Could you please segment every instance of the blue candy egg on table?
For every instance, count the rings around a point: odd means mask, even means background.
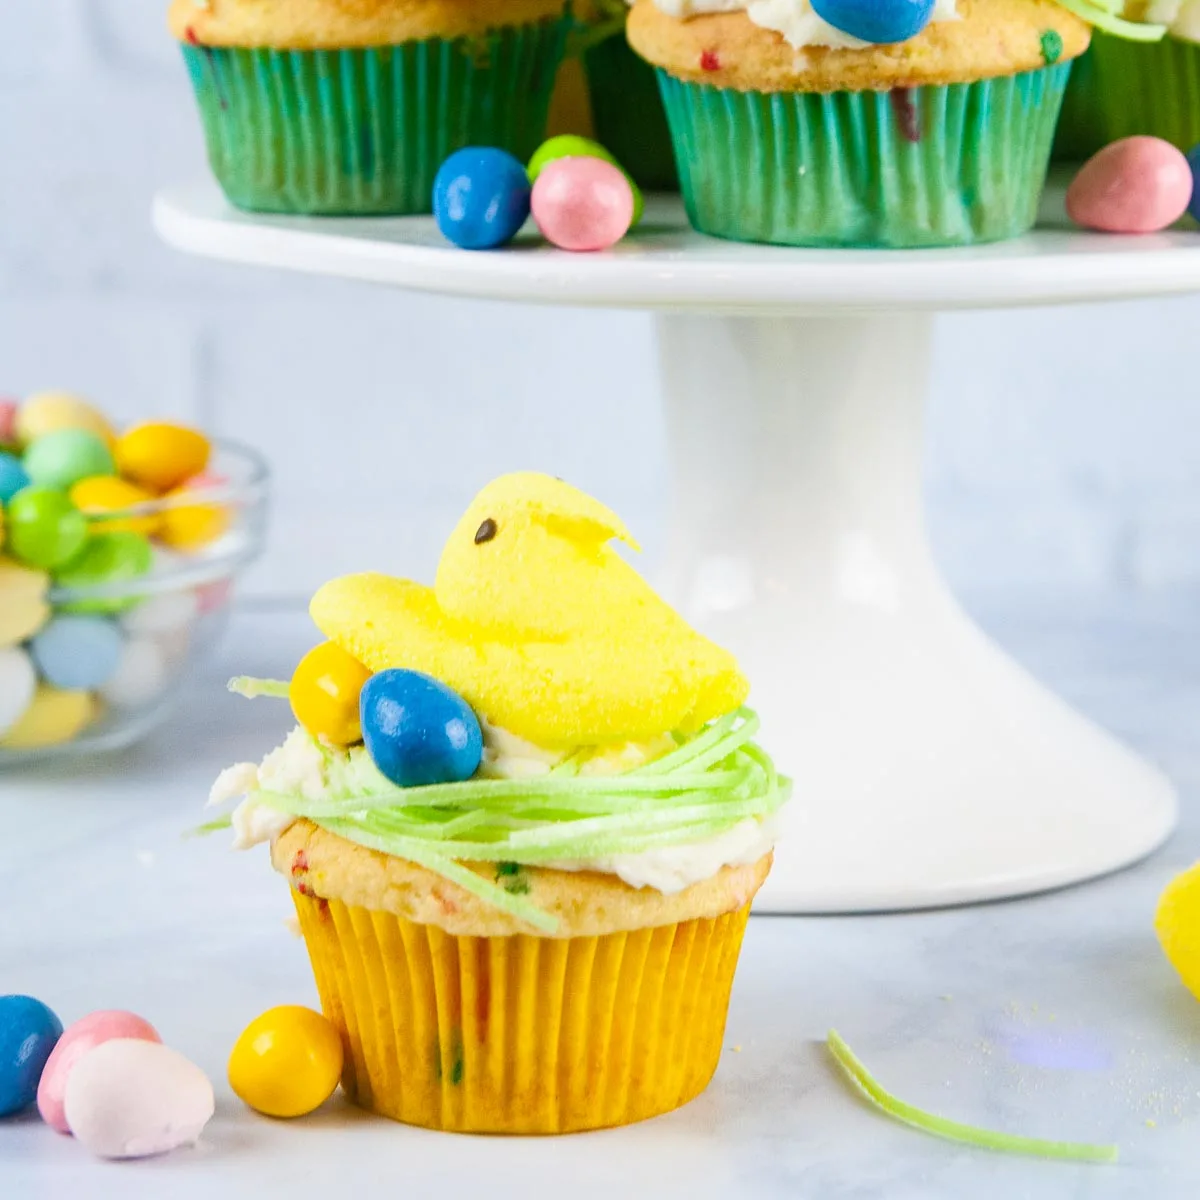
[[[0,504],[5,504],[18,492],[30,485],[31,481],[20,461],[15,455],[0,451]]]
[[[22,995],[0,995],[0,1117],[19,1112],[34,1103],[42,1073],[48,1059],[63,1032],[63,1026],[52,1010],[36,999]]]
[[[812,6],[817,15],[838,30],[862,41],[875,44],[892,44],[906,41],[918,35],[930,21],[936,0],[812,0]]]
[[[433,192],[433,211],[439,230],[453,244],[465,249],[477,250],[497,248],[512,240],[529,216],[531,188],[525,168],[514,156],[498,148],[468,147],[454,153],[444,161],[435,178]]]
[[[405,669],[391,669],[378,672],[367,681],[360,695],[360,715],[365,745],[379,771],[399,787],[413,787],[464,781],[472,777],[480,765],[483,747],[482,732],[473,710],[456,692],[429,675]]]
[[[29,649],[40,676],[54,687],[68,691],[89,691],[104,686],[116,672],[121,660],[124,639],[117,625],[102,616],[64,614],[53,617],[30,642]]]

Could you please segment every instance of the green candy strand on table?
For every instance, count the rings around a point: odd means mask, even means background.
[[[91,431],[71,428],[49,433],[35,440],[26,451],[22,465],[34,485],[66,491],[80,480],[97,476],[110,476],[116,473],[115,461],[109,448],[101,438]]]
[[[50,488],[35,485],[24,489],[11,499],[7,510],[8,548],[13,557],[25,564],[48,570],[56,569],[66,564],[82,550],[88,539],[87,520],[63,493]]]
[[[82,551],[55,574],[55,584],[60,587],[80,590],[134,580],[148,574],[153,564],[153,552],[150,542],[142,534],[130,531],[95,534]],[[139,602],[135,596],[72,601],[58,605],[62,612],[79,613],[113,613],[125,611]]]

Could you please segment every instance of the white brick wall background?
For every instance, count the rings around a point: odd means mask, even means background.
[[[271,551],[251,582],[258,596],[296,596],[337,570],[369,566],[429,572],[442,537],[476,483],[517,465],[550,469],[604,495],[642,531],[653,562],[665,493],[665,446],[657,403],[650,321],[641,315],[549,311],[412,296],[332,281],[257,272],[187,259],[156,243],[147,215],[154,188],[206,170],[186,78],[163,24],[164,0],[7,0],[5,36],[0,41],[0,392],[63,386],[87,392],[119,418],[174,414],[261,446],[275,462],[277,503]],[[1200,585],[1200,417],[1193,377],[1200,299],[1078,309],[944,317],[939,321],[930,423],[928,490],[936,548],[951,577],[965,590],[1104,588],[1143,591]]]

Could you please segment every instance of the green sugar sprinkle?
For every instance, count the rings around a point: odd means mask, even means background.
[[[881,1110],[895,1119],[936,1137],[990,1151],[1058,1160],[1112,1164],[1118,1160],[1118,1146],[1044,1140],[996,1132],[948,1120],[904,1102],[884,1089],[836,1032],[831,1030],[826,1044],[835,1061],[860,1092]]]
[[[1064,47],[1061,35],[1056,30],[1047,30],[1040,36],[1040,44],[1043,60],[1047,66],[1054,65],[1061,57]]]

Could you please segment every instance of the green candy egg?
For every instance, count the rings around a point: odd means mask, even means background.
[[[644,200],[640,189],[626,170],[604,146],[593,140],[579,135],[563,134],[550,138],[539,147],[528,163],[527,174],[531,184],[535,183],[542,170],[551,162],[568,157],[587,157],[598,158],[618,168],[625,176],[632,191],[634,204],[632,226],[636,226],[642,218],[644,209]]]
[[[80,480],[96,476],[110,476],[115,474],[116,468],[112,453],[102,439],[88,430],[72,428],[46,434],[32,442],[25,454],[22,465],[34,485],[66,491]]]
[[[82,550],[88,539],[87,519],[62,492],[47,487],[31,486],[20,491],[10,500],[6,512],[8,532],[8,549],[12,556],[24,564],[47,570],[55,569],[67,563]]]
[[[140,533],[129,531],[95,534],[82,551],[54,574],[56,586],[73,589],[83,589],[135,580],[147,574],[153,565],[153,550],[147,538]],[[60,611],[74,613],[113,613],[125,611],[138,603],[138,597],[128,598],[100,598],[70,602],[58,605]]]

